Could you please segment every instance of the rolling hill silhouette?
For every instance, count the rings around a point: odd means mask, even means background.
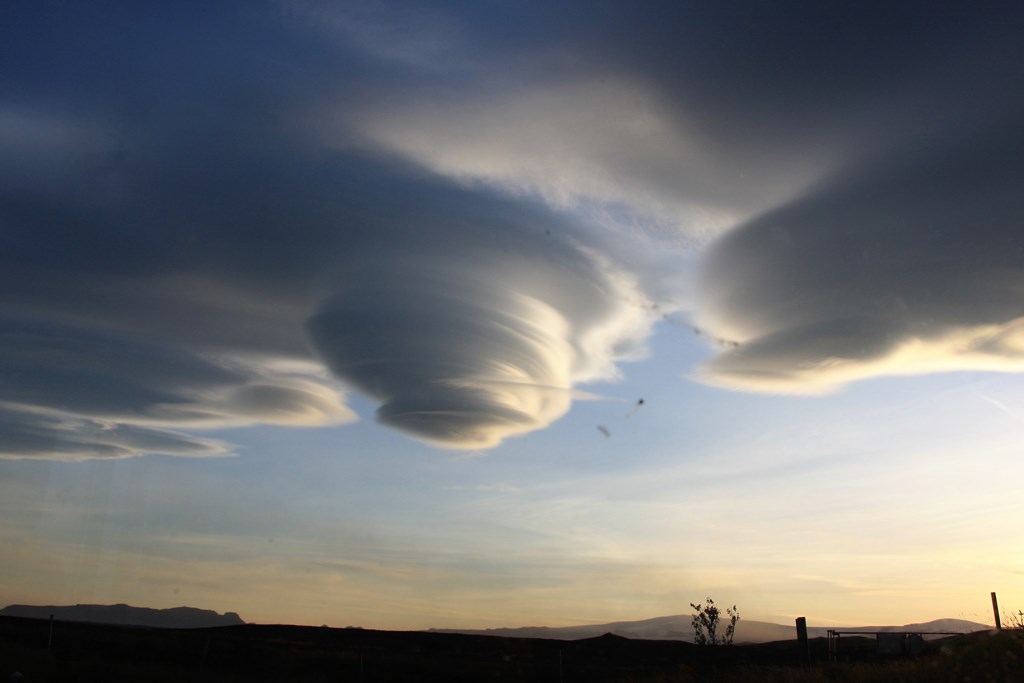
[[[59,621],[84,622],[114,625],[171,628],[202,628],[241,625],[245,623],[236,612],[218,613],[214,611],[189,607],[181,607],[166,609],[155,609],[130,606],[126,604],[106,605],[81,604],[70,606],[35,606],[14,604],[0,610],[0,615],[5,616],[49,619],[52,614]]]
[[[607,633],[633,639],[658,640],[678,640],[693,642],[693,632],[690,615],[671,615],[636,621],[625,621],[565,627],[528,627],[484,629],[430,629],[435,632],[474,635],[488,635],[517,638],[535,638],[569,640],[592,638]],[[735,644],[768,642],[796,639],[795,625],[786,625],[742,619],[736,625]],[[895,626],[840,627],[843,631],[873,631],[956,632],[964,633],[992,629],[989,625],[958,619],[941,619],[928,622]],[[808,628],[809,638],[825,637],[829,628],[840,628],[832,626],[812,626]]]

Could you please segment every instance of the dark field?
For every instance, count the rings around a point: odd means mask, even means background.
[[[0,681],[20,670],[26,682],[47,681],[311,681],[524,681],[628,681],[643,682],[682,681],[903,681],[907,683],[955,681],[1024,682],[1024,639],[1016,633],[981,633],[929,642],[924,653],[911,659],[875,656],[873,639],[844,636],[839,663],[828,665],[825,639],[811,640],[812,667],[800,667],[796,641],[730,647],[702,648],[682,642],[631,640],[609,635],[588,640],[566,641],[412,632],[398,632],[289,626],[250,625],[200,629],[152,629],[65,622],[55,622],[51,651],[47,653],[48,621],[0,617]]]

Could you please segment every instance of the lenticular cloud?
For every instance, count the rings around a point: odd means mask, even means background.
[[[377,263],[384,273],[351,275],[353,286],[327,301],[308,324],[310,335],[329,367],[342,380],[382,403],[377,413],[379,421],[430,443],[451,448],[488,448],[508,437],[543,428],[569,411],[576,382],[615,375],[614,362],[637,354],[650,322],[635,301],[638,294],[624,275],[617,279],[580,255],[575,263],[517,264],[518,272],[510,272],[510,260],[471,259],[457,249],[424,265]]]
[[[127,335],[16,316],[0,316],[0,429],[0,459],[41,458],[64,460],[130,457],[150,453],[191,457],[219,456],[232,452],[229,444],[184,433],[182,429],[207,429],[266,424],[301,426],[337,424],[353,421],[354,413],[345,406],[332,382],[303,367],[276,369],[218,353],[203,353],[178,345],[149,342]]]
[[[625,2],[594,12],[589,4],[416,9],[416,15],[304,1],[287,12],[215,12],[199,21],[175,21],[144,11],[113,25],[74,5],[60,23],[26,5],[5,26],[34,39],[0,41],[5,61],[26,66],[5,71],[0,132],[0,458],[117,458],[156,452],[182,456],[224,455],[231,446],[192,432],[258,425],[323,426],[353,421],[345,391],[359,391],[379,404],[378,421],[442,448],[485,448],[547,426],[567,412],[578,384],[616,377],[617,363],[639,356],[657,313],[691,307],[690,264],[702,260],[697,318],[710,337],[726,342],[702,372],[707,382],[747,389],[820,392],[864,376],[943,369],[1024,367],[1021,239],[1021,89],[1015,70],[1021,43],[1008,18],[957,7],[922,26],[918,10],[894,8],[880,24],[875,13],[808,7],[780,14],[773,8],[676,3],[645,13]],[[871,45],[821,37],[873,35]],[[910,33],[921,52],[905,50]]]
[[[832,390],[847,382],[874,376],[957,370],[1024,371],[1024,257],[1020,235],[1024,204],[1018,189],[1024,181],[1024,146],[1013,122],[960,141],[954,139],[874,160],[855,170],[839,175],[812,192],[737,229],[714,246],[702,266],[702,325],[713,335],[733,342],[703,368],[702,378],[715,384],[746,389],[812,394]]]

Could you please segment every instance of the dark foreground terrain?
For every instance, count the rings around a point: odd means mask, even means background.
[[[873,641],[866,638],[843,638],[840,663],[828,666],[825,640],[811,640],[812,667],[800,667],[796,641],[730,647],[704,648],[681,642],[632,640],[610,635],[574,641],[286,626],[248,625],[200,629],[155,629],[55,621],[48,652],[50,625],[46,620],[0,617],[0,681],[19,670],[25,682],[48,681],[354,681],[539,681],[821,681],[1024,681],[1024,639],[1014,634],[977,633],[929,643],[924,653],[912,659],[876,657]]]

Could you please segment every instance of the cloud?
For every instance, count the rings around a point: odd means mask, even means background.
[[[579,384],[617,377],[619,363],[640,356],[654,320],[690,303],[691,247],[747,221],[710,250],[705,269],[702,317],[715,336],[744,342],[708,366],[712,381],[752,386],[756,375],[774,386],[826,386],[874,372],[909,353],[920,368],[1007,363],[1017,345],[1016,318],[1007,223],[1017,207],[986,200],[984,178],[1018,180],[1008,151],[988,177],[955,170],[970,152],[929,161],[908,142],[968,116],[970,131],[1019,93],[992,65],[1010,63],[1016,34],[978,12],[937,13],[924,29],[915,10],[890,9],[883,23],[872,13],[677,4],[639,13],[631,4],[431,8],[309,0],[243,12],[215,7],[201,17],[70,7],[58,18],[23,7],[12,11],[0,58],[22,66],[5,74],[0,120],[0,248],[0,295],[4,380],[0,395],[11,438],[3,453],[57,458],[146,452],[221,452],[225,447],[185,432],[262,424],[315,427],[352,421],[345,395],[351,389],[380,402],[380,422],[442,447],[479,448],[545,427],[569,410]],[[989,240],[968,241],[954,217],[984,208]],[[948,251],[974,249],[976,269],[950,267],[928,243],[932,237]],[[885,265],[918,249],[933,277]],[[863,270],[851,270],[850,257],[874,239],[883,245]],[[916,177],[932,165],[952,175],[932,191]],[[861,201],[903,186],[905,198]],[[922,48],[903,58],[908,30]],[[983,278],[1001,280],[992,298]],[[781,230],[792,249],[770,241]],[[872,35],[867,47],[848,36]]]
[[[352,420],[352,413],[340,402],[330,383],[313,377],[268,371],[228,357],[208,356],[193,349],[149,343],[119,335],[32,321],[28,319],[0,317],[0,370],[6,380],[0,388],[0,403],[101,419],[127,421],[141,424],[216,427],[220,428],[261,422],[280,425],[336,424]]]
[[[117,458],[150,453],[190,456],[223,455],[231,452],[223,442],[193,437],[176,430],[187,428],[209,429],[264,424],[292,426],[340,424],[356,419],[329,381],[306,374],[278,371],[217,355],[206,355],[181,346],[149,343],[124,335],[3,315],[0,319],[0,408],[5,426],[0,452],[4,458],[41,457],[60,459]]]
[[[350,46],[377,59],[415,69],[428,69],[436,72],[471,69],[473,60],[466,52],[463,43],[467,29],[455,14],[438,5],[427,6],[414,2],[367,2],[359,0],[342,3],[324,2],[320,0],[290,0],[281,3],[287,12],[322,30],[329,36],[334,35],[340,44]]]
[[[0,459],[39,459],[73,461],[93,459],[118,459],[150,454],[158,454],[189,457],[207,457],[231,454],[231,447],[222,441],[198,438],[179,432],[147,428],[106,420],[90,419],[67,413],[52,413],[13,409],[0,405],[0,432],[4,435],[0,443]]]
[[[6,182],[18,185],[23,184],[27,177],[38,182],[48,175],[59,175],[62,168],[71,169],[108,150],[111,144],[110,136],[98,126],[88,122],[43,109],[33,108],[8,104],[0,108],[0,175]]]
[[[736,342],[738,346],[720,353],[704,367],[700,376],[708,382],[747,389],[804,393],[826,392],[848,382],[876,376],[958,370],[1024,371],[1024,263],[1019,233],[1024,204],[1017,189],[1024,180],[1024,145],[1012,110],[991,118],[983,127],[951,130],[941,140],[929,139],[837,174],[809,193],[742,226],[715,244],[701,268],[701,325],[713,335]]]
[[[370,269],[354,269],[345,279],[348,290],[327,300],[309,323],[310,336],[329,366],[342,380],[383,403],[377,413],[379,421],[439,446],[468,449],[493,447],[506,437],[541,429],[569,411],[576,383],[616,377],[615,362],[639,356],[652,321],[650,312],[635,304],[644,297],[629,276],[548,237],[537,234],[533,245],[513,242],[501,250],[479,248],[454,238],[443,252],[419,254],[417,260],[377,258]]]
[[[518,9],[510,18],[502,7],[488,7],[496,17],[491,23],[464,8],[458,38],[442,41],[434,22],[425,22],[417,36],[475,55],[475,70],[465,75],[418,73],[342,91],[339,103],[325,107],[317,125],[335,144],[384,150],[467,184],[482,183],[515,194],[537,195],[554,206],[604,218],[606,223],[640,227],[696,245],[801,194],[822,177],[867,154],[886,149],[926,127],[946,125],[971,111],[967,102],[998,100],[1007,84],[991,74],[1009,57],[1003,48],[1014,40],[998,21],[961,7],[944,7],[923,27],[917,10],[907,7],[876,8],[876,12],[807,6],[785,10],[750,2],[716,6],[654,3],[644,11],[633,5],[562,4]],[[951,102],[950,92],[962,92],[969,99]],[[389,7],[390,24],[402,14]]]
[[[7,220],[17,236],[2,274],[12,315],[4,319],[5,370],[12,379],[0,398],[18,408],[165,429],[209,429],[264,424],[303,426],[338,424],[354,420],[327,368],[348,386],[382,401],[380,421],[439,445],[464,448],[496,446],[504,437],[545,427],[568,410],[576,383],[615,377],[615,362],[638,356],[653,318],[643,292],[629,273],[569,236],[581,228],[539,206],[412,175],[359,155],[325,158],[329,150],[305,147],[298,133],[287,153],[265,169],[255,189],[247,167],[261,147],[244,148],[250,132],[221,127],[214,116],[197,131],[182,132],[157,126],[155,141],[125,142],[129,150],[113,160],[100,159],[120,181],[120,192],[85,195],[78,189],[36,187],[32,196],[4,196]],[[190,150],[139,161],[134,150],[139,144]],[[298,183],[289,176],[296,167],[324,169],[315,181]],[[95,440],[98,456],[107,457],[106,445]],[[199,144],[220,135],[218,146]]]
[[[780,172],[747,197],[726,181],[731,172],[667,102],[661,101],[656,89],[630,79],[590,79],[585,74],[578,79],[493,90],[482,86],[454,92],[408,92],[398,97],[367,98],[356,106],[346,105],[342,114],[355,144],[369,144],[403,156],[431,170],[463,182],[488,184],[513,194],[538,196],[556,208],[608,209],[629,214],[629,222],[661,228],[661,232],[700,240],[733,224],[741,213],[788,195],[800,179],[785,179]]]
[[[545,427],[569,410],[577,383],[615,378],[618,362],[639,356],[654,317],[635,275],[595,245],[580,240],[587,228],[529,199],[504,197],[485,188],[466,188],[366,150],[339,150],[309,137],[308,112],[321,110],[326,84],[361,78],[325,67],[307,33],[290,61],[273,69],[235,55],[219,55],[218,70],[197,72],[193,59],[219,51],[216,41],[199,37],[187,58],[161,41],[141,56],[121,39],[111,39],[111,53],[135,56],[137,72],[95,71],[88,92],[62,90],[45,78],[19,82],[19,101],[0,102],[0,119],[25,156],[40,160],[38,172],[0,190],[0,341],[5,382],[0,389],[8,429],[0,448],[6,457],[56,458],[123,457],[149,452],[214,455],[230,452],[230,446],[185,433],[265,424],[298,427],[344,424],[356,418],[344,401],[349,388],[381,401],[380,422],[443,447],[494,447],[505,437]],[[132,91],[132,107],[95,95],[119,83]],[[60,54],[51,55],[53,75],[77,72]],[[163,36],[161,28],[142,23],[138,30]]]

